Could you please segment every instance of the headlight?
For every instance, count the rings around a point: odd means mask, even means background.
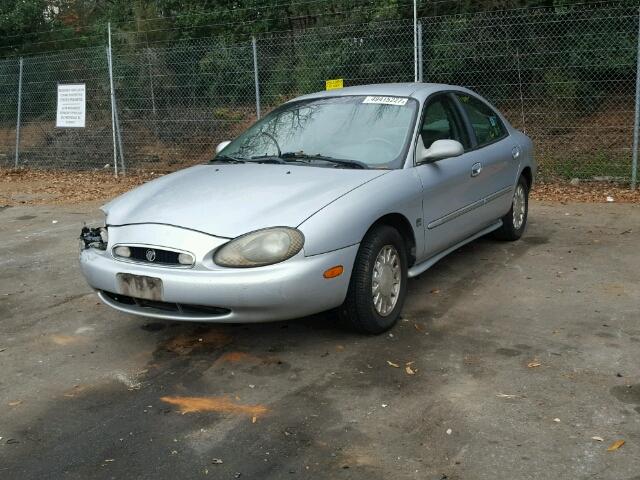
[[[297,254],[302,248],[304,244],[304,235],[296,229],[285,227],[276,227],[256,231],[243,235],[232,240],[218,249],[213,258],[216,264],[225,267],[246,268],[263,266],[281,262]]]

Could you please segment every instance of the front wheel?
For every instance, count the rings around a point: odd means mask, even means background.
[[[528,206],[529,186],[525,176],[520,176],[519,180],[514,191],[511,208],[507,214],[502,219],[502,226],[494,232],[494,236],[498,239],[502,240],[513,241],[520,239],[525,230],[528,216]]]
[[[396,229],[384,224],[371,230],[362,241],[354,265],[346,300],[339,310],[341,318],[356,330],[363,333],[378,334],[390,329],[398,320],[405,300],[407,284],[407,258],[405,241]]]

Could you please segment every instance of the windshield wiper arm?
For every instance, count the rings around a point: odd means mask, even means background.
[[[264,163],[283,164],[287,163],[277,155],[262,155],[258,156],[252,156],[249,160],[255,163]]]
[[[355,160],[339,159],[319,154],[313,155],[300,152],[286,152],[279,156],[284,159],[310,160],[311,161],[316,160],[329,162],[346,167],[362,169],[368,169],[370,168],[366,163]]]
[[[245,163],[247,162],[243,159],[237,158],[225,155],[219,155],[208,162],[211,163],[227,163],[236,164]]]
[[[256,163],[283,164],[289,164],[294,163],[308,165],[308,162],[291,157],[286,157],[275,155],[262,155],[260,156],[256,156],[250,157],[249,161]]]

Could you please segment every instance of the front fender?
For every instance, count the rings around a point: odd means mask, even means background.
[[[375,179],[339,198],[314,214],[297,227],[305,234],[305,255],[310,256],[324,253],[360,243],[368,230],[378,219],[389,214],[402,214],[412,226],[416,243],[416,252],[419,258],[424,248],[424,230],[421,223],[422,215],[422,186],[414,168],[406,168],[392,171]]]

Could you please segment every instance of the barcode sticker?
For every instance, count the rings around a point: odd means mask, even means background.
[[[383,96],[368,96],[364,99],[363,103],[368,104],[382,104],[400,106],[404,106],[408,102],[408,98],[397,97]]]

